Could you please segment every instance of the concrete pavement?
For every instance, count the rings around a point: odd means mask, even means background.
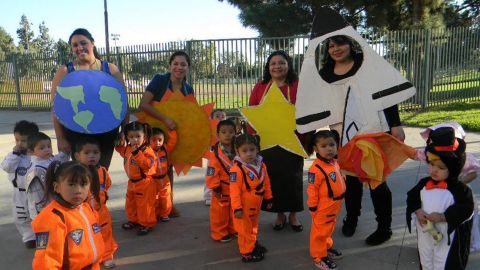
[[[245,264],[240,261],[236,241],[224,244],[213,242],[209,237],[209,224],[208,207],[204,206],[202,199],[204,174],[204,168],[195,168],[186,176],[176,177],[174,188],[176,205],[183,215],[166,223],[160,223],[150,235],[142,237],[136,236],[134,232],[124,231],[119,226],[125,221],[124,208],[124,198],[127,182],[120,157],[115,153],[110,170],[113,183],[108,204],[113,216],[114,235],[121,248],[117,252],[117,269],[315,269],[309,256],[309,236],[310,218],[307,210],[299,214],[300,221],[304,224],[305,230],[297,234],[288,226],[282,231],[274,231],[270,228],[275,218],[274,214],[262,212],[259,236],[259,241],[269,249],[264,261],[252,264]],[[344,210],[339,219],[334,237],[335,247],[344,252],[344,258],[338,262],[340,269],[376,270],[397,269],[419,269],[419,264],[417,256],[415,234],[408,233],[405,222],[405,206],[406,192],[415,184],[418,179],[426,175],[425,166],[416,161],[409,160],[393,173],[388,181],[393,194],[393,238],[381,246],[371,247],[366,245],[363,240],[377,227],[368,190],[364,191],[363,208],[356,234],[350,238],[345,238],[340,231]],[[14,225],[11,210],[11,185],[6,178],[6,174],[2,171],[0,175],[0,269],[30,269],[34,251],[25,249]],[[12,133],[14,122],[24,119],[37,122],[41,130],[52,136],[54,145],[56,145],[49,113],[36,112],[0,111],[0,159],[15,145]],[[480,158],[480,133],[467,133],[467,150]],[[420,148],[424,143],[418,134],[419,128],[406,128],[407,144]],[[480,253],[470,255],[468,270],[480,269]],[[480,181],[476,180],[472,185],[473,190],[480,195]],[[307,159],[304,170],[307,171],[312,161]]]

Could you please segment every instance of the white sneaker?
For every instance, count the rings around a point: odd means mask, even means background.
[[[167,216],[163,217],[160,218],[161,222],[167,222],[171,219]]]
[[[108,269],[115,268],[116,266],[116,265],[113,259],[109,260],[107,260],[103,262],[103,264],[104,268]]]
[[[211,204],[211,200],[205,200],[205,204],[206,206],[210,206]]]

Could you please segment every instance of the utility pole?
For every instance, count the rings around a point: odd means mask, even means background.
[[[107,59],[109,62],[110,58],[109,39],[108,21],[107,1],[108,0],[104,0],[104,9],[105,27],[105,35],[106,49]]]

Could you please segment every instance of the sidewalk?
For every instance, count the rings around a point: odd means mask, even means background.
[[[244,264],[240,260],[236,241],[224,244],[213,242],[209,237],[209,212],[202,199],[205,169],[195,168],[186,176],[175,177],[175,203],[183,215],[166,223],[159,223],[152,233],[144,237],[137,237],[134,232],[124,231],[120,227],[125,220],[124,209],[124,198],[127,182],[120,157],[114,154],[110,171],[113,182],[108,205],[112,213],[115,237],[120,247],[117,253],[117,269],[315,269],[309,256],[309,238],[310,218],[307,210],[299,214],[299,218],[305,228],[304,232],[296,233],[288,226],[282,231],[278,232],[270,229],[275,218],[273,214],[262,212],[259,231],[259,241],[269,249],[264,261],[252,264]],[[409,160],[393,173],[388,182],[393,194],[393,236],[391,240],[382,245],[374,247],[367,246],[363,240],[377,227],[368,190],[364,191],[363,208],[356,234],[350,238],[345,238],[340,231],[344,210],[339,219],[334,237],[335,246],[344,253],[344,258],[338,262],[340,270],[362,270],[419,269],[415,234],[408,233],[405,222],[405,208],[406,192],[416,183],[417,179],[426,176],[426,167],[415,161]],[[30,269],[34,251],[25,249],[14,225],[11,210],[11,185],[6,179],[6,174],[1,170],[0,175],[0,234],[2,241],[0,245],[0,265],[13,269]],[[14,122],[24,119],[37,122],[41,130],[53,137],[54,150],[56,144],[50,118],[50,113],[37,112],[0,111],[0,159],[15,145],[12,133]],[[480,158],[480,133],[468,133],[467,138],[467,150]],[[406,143],[416,148],[425,145],[420,137],[418,128],[406,128]],[[480,269],[480,253],[470,255],[468,270]],[[473,190],[480,195],[480,181],[476,180],[472,185]],[[305,163],[305,172],[309,167],[312,161],[308,159]]]

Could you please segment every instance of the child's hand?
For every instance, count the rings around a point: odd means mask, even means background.
[[[126,145],[125,134],[123,132],[119,132],[119,133],[117,137],[117,141],[116,145],[118,146],[122,146]]]
[[[139,148],[134,148],[133,146],[132,151],[132,155],[134,155],[138,154],[139,151],[143,151],[142,152],[146,149],[147,145],[147,143],[143,143],[143,144],[138,147]]]
[[[266,205],[266,209],[269,210],[273,207],[273,204],[272,203],[269,203]]]
[[[15,145],[12,150],[14,151],[12,152],[22,153],[25,149],[18,145]]]
[[[235,211],[234,214],[235,218],[240,219],[243,217],[243,211],[241,210],[237,211]]]
[[[219,187],[212,189],[213,194],[217,199],[221,199],[222,197],[222,190],[220,186]]]
[[[416,216],[418,220],[422,226],[426,224],[427,222],[427,216],[426,212],[421,209],[417,209],[419,210],[415,211]]]
[[[440,222],[445,222],[446,220],[445,215],[441,213],[433,212],[434,213],[427,214],[426,217],[429,220],[435,223]]]

